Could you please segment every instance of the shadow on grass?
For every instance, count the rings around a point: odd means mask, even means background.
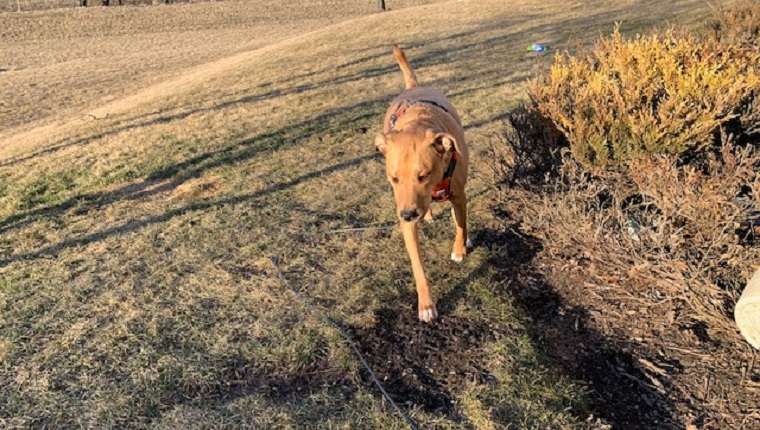
[[[376,157],[375,152],[300,176],[292,180],[275,184],[256,192],[217,199],[206,200],[170,210],[160,215],[148,217],[144,219],[132,221],[77,238],[68,239],[57,244],[45,247],[32,252],[14,255],[8,258],[0,259],[0,268],[16,261],[31,259],[54,255],[67,248],[83,246],[114,236],[127,233],[170,220],[175,217],[189,213],[229,204],[236,204],[244,202],[252,202],[254,207],[267,204],[258,200],[271,194],[285,190],[315,178],[357,165]]]
[[[534,265],[534,257],[541,247],[537,240],[511,232],[517,229],[511,214],[502,214],[509,228],[476,232],[475,238],[489,254],[486,264],[473,272],[483,274],[496,268],[498,276],[493,288],[499,293],[511,295],[530,318],[529,333],[534,343],[546,352],[562,373],[588,387],[590,392],[588,410],[575,411],[581,420],[589,413],[602,417],[618,428],[668,428],[674,406],[667,399],[642,384],[647,378],[636,366],[631,356],[605,340],[603,336],[589,327],[587,314],[582,308],[567,308],[553,286],[548,283]],[[456,382],[470,377],[488,379],[488,373],[479,368],[478,357],[470,354],[472,348],[487,341],[502,329],[489,327],[481,321],[471,321],[446,315],[467,293],[467,283],[463,280],[441,299],[441,331],[418,325],[412,315],[389,312],[381,316],[379,325],[359,334],[357,341],[374,357],[376,369],[394,378],[393,392],[399,402],[420,403],[426,410],[446,413],[457,419],[455,411],[449,409]],[[3,220],[0,224],[2,230],[18,227],[39,217],[59,216],[83,201],[99,205],[142,198],[159,191],[150,187],[164,179],[176,185],[209,169],[250,159],[274,150],[297,144],[300,139],[380,117],[386,101],[377,99],[333,110],[286,127],[191,158],[151,173],[143,184],[116,191],[79,196],[57,205],[38,209]],[[258,192],[197,202],[143,219],[131,221],[96,232],[0,260],[0,267],[21,260],[52,256],[65,249],[84,245],[167,221],[181,215],[222,205],[249,202],[255,207],[265,204],[263,198],[323,175],[360,164],[376,156],[372,154],[335,164],[288,181],[276,183]],[[228,372],[219,377],[222,388],[210,394],[200,387],[181,387],[169,393],[167,405],[214,395],[226,401],[267,389],[271,398],[286,400],[324,384],[341,384],[338,376],[311,378],[296,374],[266,378],[259,372],[250,373],[251,364],[241,359],[229,361]],[[179,120],[194,114],[267,99],[309,90],[311,85],[327,86],[398,72],[395,64],[287,90],[274,90],[209,107],[195,109],[150,120],[58,145],[7,163],[16,163],[69,146],[88,143],[108,135],[135,128]],[[511,41],[531,34],[529,29],[519,35],[511,34],[490,38],[482,42],[454,44],[454,48],[433,49],[412,60],[416,67],[441,64],[452,54],[461,54],[456,61],[488,56]],[[403,341],[417,339],[421,345],[436,351],[407,349]],[[506,414],[497,418],[506,426],[520,419]],[[382,364],[385,350],[393,351],[392,366]],[[503,114],[467,126],[474,127],[507,117]],[[453,380],[438,370],[455,371]],[[453,360],[454,353],[468,355],[460,361]],[[573,25],[574,19],[558,25]],[[491,49],[484,55],[481,48]]]
[[[547,354],[551,366],[588,390],[587,408],[570,411],[582,421],[590,414],[604,419],[615,428],[635,429],[666,428],[682,428],[672,423],[673,406],[667,398],[644,385],[647,377],[638,367],[632,356],[609,342],[589,325],[589,315],[583,308],[566,306],[559,294],[533,263],[542,246],[537,239],[518,233],[519,227],[510,213],[499,213],[504,222],[502,229],[483,229],[473,232],[477,252],[488,253],[485,262],[472,270],[472,277],[490,276],[494,293],[512,296],[529,320],[527,331],[537,350]],[[441,319],[433,325],[418,323],[413,313],[390,308],[379,311],[376,325],[363,329],[350,329],[353,338],[395,400],[405,407],[414,405],[429,413],[440,414],[455,422],[463,421],[452,402],[467,380],[489,385],[493,378],[484,367],[477,349],[490,341],[514,334],[508,328],[493,326],[486,321],[449,315],[467,295],[468,279],[463,279],[439,299]],[[327,360],[316,359],[305,368],[279,373],[263,369],[241,357],[229,357],[215,386],[185,384],[181,387],[167,388],[160,405],[153,405],[156,416],[178,404],[221,405],[252,394],[262,395],[275,404],[307,401],[312,393],[324,389],[330,390],[330,395],[349,400],[356,390],[355,382],[347,380],[345,375],[331,371]],[[67,246],[81,245],[111,235],[144,227],[190,211],[202,210],[218,205],[259,199],[271,193],[283,190],[322,175],[360,164],[374,158],[373,154],[344,162],[270,187],[257,193],[197,203],[167,213],[161,216],[126,224],[118,228],[55,246],[21,258],[33,258],[54,253]],[[522,411],[507,405],[493,413],[492,420],[506,427],[525,420]],[[376,392],[367,375],[363,375],[363,385]],[[401,300],[415,302],[411,292]]]
[[[80,194],[55,205],[36,208],[10,216],[0,222],[0,233],[13,228],[19,228],[41,217],[57,217],[80,204],[100,206],[123,200],[135,200],[166,191],[209,169],[250,159],[263,152],[297,144],[299,140],[331,130],[349,130],[356,127],[357,123],[379,120],[393,93],[383,97],[333,109],[276,130],[232,143],[221,149],[207,152],[150,173],[140,184],[130,184],[113,191]],[[248,104],[335,85],[374,78],[391,73],[399,74],[397,66],[390,61],[385,66],[365,68],[359,71],[310,83],[296,84],[297,80],[316,77],[368,62],[383,56],[391,57],[389,53],[366,55],[333,68],[326,68],[283,80],[262,84],[258,88],[266,88],[275,84],[294,84],[286,89],[275,89],[202,108],[197,108],[140,121],[140,117],[125,120],[131,123],[78,139],[56,143],[38,152],[0,163],[0,167],[7,167],[72,146],[84,145],[122,132],[180,120],[195,114],[222,110],[235,105]],[[465,64],[472,61],[491,64],[493,56],[506,58],[514,49],[514,42],[530,35],[532,31],[542,29],[543,24],[521,32],[502,34],[474,42],[470,38],[490,32],[502,33],[512,23],[502,22],[482,26],[475,30],[454,34],[447,38],[445,47],[423,49],[443,42],[440,38],[418,41],[413,45],[424,47],[416,52],[412,60],[415,68],[430,67],[450,62]],[[502,78],[502,70],[476,71],[470,66],[469,73],[455,82],[465,88],[453,93],[461,96],[483,89],[482,82],[497,76]],[[612,19],[618,11],[610,11],[599,16],[598,20],[573,18],[562,25],[578,26],[584,22],[589,26],[599,20]],[[507,114],[501,114],[465,124],[465,129],[469,130],[506,118]],[[170,183],[157,186],[157,182],[170,179]],[[524,63],[519,69],[524,72],[530,66]],[[509,78],[504,83],[515,83],[517,78]],[[467,88],[468,81],[474,84],[474,88]],[[379,46],[373,49],[388,49]]]
[[[589,315],[583,308],[566,306],[554,286],[549,283],[535,265],[535,257],[542,250],[538,239],[517,233],[519,225],[512,220],[512,214],[498,214],[504,222],[501,230],[485,229],[473,232],[477,252],[485,252],[488,258],[438,300],[440,319],[432,324],[421,324],[413,313],[393,307],[377,311],[377,324],[368,328],[350,328],[351,335],[395,401],[408,407],[413,405],[429,413],[440,414],[455,422],[461,423],[462,418],[455,406],[457,395],[470,380],[486,385],[495,383],[482,361],[486,354],[477,352],[487,343],[516,333],[511,328],[496,326],[485,320],[459,317],[450,314],[468,294],[468,286],[474,278],[489,276],[491,288],[494,293],[513,297],[523,315],[527,316],[527,331],[536,351],[542,351],[548,361],[547,365],[585,389],[584,404],[571,411],[581,423],[592,415],[617,428],[632,429],[682,429],[673,420],[675,409],[670,399],[646,385],[647,377],[639,368],[633,356],[612,343],[589,325]],[[521,422],[529,422],[533,419],[509,403],[496,406],[490,418],[495,423],[508,427]],[[547,400],[547,407],[558,413],[565,412],[566,402]],[[416,296],[410,292],[400,300],[416,303]],[[364,385],[376,391],[365,374]]]
[[[384,107],[382,100],[376,99],[345,107],[337,108],[286,126],[270,132],[261,134],[239,141],[235,141],[218,150],[210,151],[187,159],[152,172],[138,184],[130,183],[112,191],[96,192],[77,195],[57,204],[22,212],[0,221],[0,233],[23,226],[42,218],[60,217],[73,208],[82,205],[98,208],[121,201],[135,200],[144,198],[173,189],[189,179],[199,176],[207,170],[248,160],[279,150],[294,146],[307,139],[333,129],[342,130],[352,130],[360,124],[365,123],[378,116]]]

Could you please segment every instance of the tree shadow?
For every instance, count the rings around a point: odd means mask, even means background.
[[[311,172],[288,181],[274,184],[259,191],[222,198],[204,200],[167,211],[160,215],[152,216],[143,219],[131,221],[93,233],[74,238],[67,239],[61,242],[41,248],[35,251],[13,255],[9,257],[0,259],[0,268],[16,261],[31,259],[54,255],[63,250],[69,248],[83,246],[115,236],[139,230],[149,226],[168,221],[173,218],[193,212],[205,210],[216,207],[244,202],[250,202],[254,208],[266,205],[266,202],[260,200],[268,195],[288,189],[305,182],[347,168],[358,165],[378,156],[372,153],[333,165],[329,167]]]
[[[153,171],[138,183],[128,183],[114,190],[78,194],[60,203],[30,210],[10,216],[0,221],[0,233],[23,226],[42,218],[60,217],[73,208],[84,205],[91,209],[98,208],[121,201],[143,199],[173,189],[189,179],[196,177],[211,169],[248,160],[296,145],[304,140],[324,132],[329,129],[351,130],[358,124],[379,116],[383,108],[383,100],[375,99],[348,106],[337,108],[286,126],[239,141],[235,141],[218,150],[209,151]]]
[[[566,306],[560,295],[535,266],[535,256],[542,250],[539,240],[521,233],[512,213],[499,213],[505,224],[502,230],[482,229],[473,236],[481,248],[488,249],[489,259],[473,272],[476,277],[496,268],[499,278],[493,287],[496,292],[512,296],[531,320],[529,332],[533,342],[544,350],[562,373],[590,390],[588,410],[575,411],[582,420],[588,412],[604,418],[618,428],[679,428],[672,422],[673,406],[667,397],[647,387],[647,378],[631,355],[612,343],[590,326],[588,313],[583,308]],[[406,348],[404,340],[421,339],[418,344],[438,350],[436,358],[447,367],[453,362],[451,351],[470,353],[467,346],[487,341],[493,332],[481,324],[448,315],[467,294],[467,280],[462,280],[441,298],[442,325],[451,329],[433,333],[429,327],[411,324],[415,317],[391,312],[382,315],[372,332],[356,332],[366,352],[379,361],[383,359],[383,349],[372,349],[373,340],[382,340],[378,345],[401,345],[395,354],[397,367],[387,368],[388,376],[398,378],[395,387],[402,400],[418,401],[429,411],[441,411],[450,403],[453,384],[417,362],[417,352]],[[39,217],[58,216],[84,201],[98,205],[147,197],[213,168],[255,158],[270,151],[297,144],[300,138],[380,116],[386,99],[376,99],[332,110],[272,132],[256,136],[215,151],[208,152],[153,172],[141,184],[130,184],[116,191],[80,195],[55,206],[38,209],[0,221],[0,232],[23,225]],[[352,386],[336,375],[313,377],[297,374],[269,376],[243,358],[233,357],[225,368],[227,373],[219,375],[220,387],[216,392],[193,386],[177,387],[167,405],[216,396],[227,401],[256,392],[267,391],[270,397],[287,401],[326,384]],[[209,199],[166,211],[160,215],[131,221],[94,233],[70,239],[27,253],[0,259],[0,268],[16,261],[54,255],[65,249],[84,245],[167,221],[177,216],[228,204],[251,202],[254,209],[264,204],[263,198],[326,174],[358,165],[375,157],[372,153],[302,175],[292,180],[274,184],[260,191],[218,199]],[[84,144],[121,131],[183,119],[191,115],[303,92],[322,86],[334,85],[398,72],[394,64],[311,84],[294,85],[292,89],[268,91],[215,105],[163,116],[53,146],[42,151],[1,164],[7,166],[70,146]],[[484,55],[478,48],[502,46],[520,35],[510,34],[475,43],[464,43],[453,49],[433,49],[413,60],[416,66],[434,66],[447,60],[449,53],[462,54],[457,61]],[[478,368],[477,356],[461,362],[463,377],[489,378],[486,372]],[[506,118],[506,113],[468,124],[468,129]],[[411,369],[408,379],[397,373],[398,369]],[[451,334],[463,339],[462,344],[451,344]],[[479,90],[481,86],[456,93],[462,95]],[[318,374],[321,364],[307,370]],[[559,25],[572,25],[572,19]],[[162,180],[170,183],[156,187]],[[529,29],[520,36],[530,35]]]
[[[221,149],[207,152],[152,172],[140,184],[129,183],[115,190],[80,194],[54,205],[33,209],[10,216],[0,222],[0,233],[29,224],[40,217],[59,216],[79,205],[98,207],[124,200],[134,200],[151,196],[177,186],[186,180],[215,167],[250,159],[264,152],[295,144],[301,139],[334,129],[351,129],[358,122],[381,117],[387,102],[395,94],[387,94],[380,97],[333,109],[273,131],[230,144]],[[7,167],[70,147],[83,145],[126,131],[180,120],[196,114],[221,110],[232,106],[257,102],[325,87],[377,77],[391,73],[398,73],[398,66],[389,61],[387,65],[367,68],[339,76],[251,95],[205,107],[191,109],[136,122],[140,117],[125,120],[127,124],[77,139],[61,141],[34,153],[1,162],[0,167]],[[503,32],[511,22],[502,22],[481,26],[474,30],[453,34],[447,38],[445,47],[435,48],[445,39],[433,38],[417,41],[413,45],[422,48],[412,59],[415,68],[438,66],[454,58],[456,63],[465,63],[474,59],[489,62],[490,55],[508,55],[513,40],[523,38],[542,25],[515,33],[500,34],[477,42],[468,41],[468,38],[490,32]],[[482,88],[482,82],[487,73],[482,71],[470,73],[457,81],[461,87],[468,82],[475,82],[475,87],[460,90],[454,94],[464,95]],[[370,49],[384,52],[367,55],[337,66],[340,71],[390,54],[386,46],[376,46]],[[279,83],[293,83],[297,80],[334,72],[334,68],[324,68],[291,78],[258,85],[263,89]],[[504,113],[493,117],[465,123],[465,131],[508,118],[508,114]],[[593,22],[597,20],[572,18],[567,21],[566,25]],[[614,18],[616,10],[599,15],[598,20]],[[160,181],[170,181],[160,185]]]

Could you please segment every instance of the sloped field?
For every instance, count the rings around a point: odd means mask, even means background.
[[[547,281],[534,260],[541,245],[520,233],[520,225],[506,224],[495,209],[498,192],[489,165],[489,146],[503,119],[524,97],[523,82],[551,58],[525,51],[531,43],[545,43],[554,49],[586,43],[619,20],[625,33],[671,19],[684,22],[706,15],[706,5],[701,0],[572,2],[561,7],[529,0],[445,2],[358,18],[324,27],[332,18],[287,22],[271,31],[240,21],[237,34],[260,31],[234,50],[195,32],[191,39],[199,42],[175,51],[174,78],[146,88],[120,85],[106,102],[85,110],[95,98],[84,95],[54,122],[52,114],[36,115],[33,102],[6,111],[0,152],[0,424],[7,428],[404,428],[405,424],[379,393],[342,337],[293,299],[278,277],[270,258],[276,257],[290,284],[347,330],[378,372],[393,397],[421,428],[682,428],[687,418],[667,395],[652,396],[634,381],[618,373],[639,377],[629,353],[607,343],[605,336],[586,327],[578,341],[603,353],[585,355],[579,366],[594,366],[592,381],[581,380],[559,357],[547,355],[547,339],[557,339],[557,325],[533,324],[545,310],[570,333],[575,323],[558,297],[514,293],[536,291]],[[428,327],[415,320],[415,292],[381,159],[373,152],[372,135],[379,127],[387,102],[402,89],[403,80],[390,55],[391,43],[399,43],[406,51],[422,83],[442,89],[462,111],[473,155],[470,195],[471,226],[477,247],[461,266],[447,260],[453,232],[446,207],[435,207],[436,221],[422,228],[424,254],[442,320]],[[53,108],[82,91],[72,83],[68,90],[37,94]],[[124,49],[130,63],[162,52]],[[226,15],[238,3],[212,5]],[[160,67],[135,70],[136,76],[151,76]],[[94,60],[87,70],[99,71],[103,60]],[[182,49],[198,49],[192,62]],[[66,37],[51,38],[50,44],[65,44]],[[351,228],[382,227],[374,230],[336,231]]]

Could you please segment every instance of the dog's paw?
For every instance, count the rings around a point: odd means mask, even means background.
[[[460,254],[452,253],[451,256],[451,260],[457,263],[459,263],[463,262],[466,256],[466,254]]]
[[[465,260],[466,256],[473,247],[473,244],[469,237],[465,240],[465,247],[459,248],[455,245],[453,248],[451,255],[451,260],[457,263],[461,263]]]
[[[419,320],[428,323],[432,322],[438,316],[436,308],[434,303],[431,303],[427,306],[419,306]]]

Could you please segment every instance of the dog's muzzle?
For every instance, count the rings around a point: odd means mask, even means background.
[[[419,216],[419,212],[416,210],[401,210],[399,213],[401,219],[402,219],[407,222],[410,222],[416,220]]]

